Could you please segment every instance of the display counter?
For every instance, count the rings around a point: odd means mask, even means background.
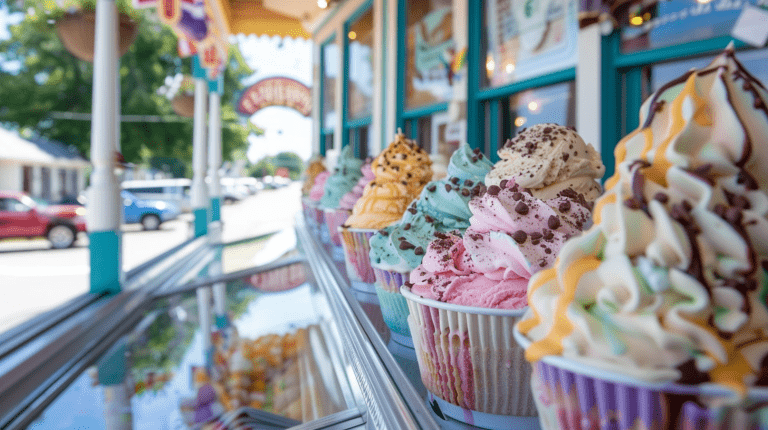
[[[422,385],[414,349],[392,336],[383,320],[376,293],[352,289],[339,254],[299,218],[295,230],[225,245],[202,245],[165,270],[154,269],[166,275],[112,297],[93,298],[91,303],[4,353],[0,360],[0,427],[11,429],[200,429],[349,428],[404,429],[475,428],[448,418]]]

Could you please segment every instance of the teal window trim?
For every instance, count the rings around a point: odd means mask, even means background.
[[[405,0],[398,0],[397,15],[397,44],[396,48],[397,52],[396,92],[396,98],[397,102],[395,103],[396,127],[400,129],[405,129],[405,120],[403,116],[405,101],[405,73],[406,45],[407,17]]]
[[[669,60],[700,56],[707,54],[715,54],[722,51],[731,41],[734,42],[734,48],[739,49],[750,46],[729,36],[723,36],[716,38],[691,42],[650,50],[624,54],[620,52],[620,43],[614,46],[612,54],[613,63],[616,68],[620,68],[637,67]]]
[[[371,125],[372,121],[372,117],[370,116],[366,116],[368,117],[365,117],[353,120],[350,120],[345,123],[345,129],[358,128]]]
[[[480,90],[480,60],[484,45],[482,39],[482,22],[484,1],[468,1],[468,45],[466,61],[467,89],[467,113],[466,140],[471,148],[484,148],[485,137],[483,127],[485,123],[485,111],[478,97]]]
[[[381,67],[380,72],[381,94],[381,124],[379,128],[380,136],[380,149],[384,149],[386,142],[388,118],[387,105],[388,107],[387,100],[388,83],[387,74],[388,46],[387,42],[388,28],[388,12],[387,1],[383,1],[382,9],[382,21],[381,52]]]
[[[443,111],[447,111],[448,107],[448,103],[446,101],[445,103],[441,103],[422,107],[410,110],[402,113],[401,115],[403,119],[414,119],[425,116],[431,115],[435,113]]]
[[[343,46],[343,66],[342,77],[343,81],[342,112],[342,121],[343,127],[341,139],[342,144],[341,147],[343,148],[349,145],[349,129],[357,126],[350,127],[348,124],[354,124],[361,119],[349,120],[349,105],[348,101],[349,93],[349,33],[350,25],[362,16],[366,12],[373,7],[373,0],[366,0],[355,12],[350,15],[344,23]],[[354,153],[359,157],[360,155],[360,149],[355,144]],[[363,120],[370,119],[367,116]]]
[[[489,141],[490,158],[493,163],[496,163],[499,159],[497,152],[499,148],[501,132],[499,128],[500,126],[500,114],[499,116],[501,100],[499,99],[489,101],[489,135],[490,143]]]
[[[326,154],[327,149],[325,145],[325,138],[328,134],[332,134],[334,131],[334,127],[325,127],[324,120],[324,114],[325,116],[324,107],[325,105],[324,100],[325,60],[325,47],[336,39],[336,34],[334,33],[321,43],[320,48],[320,52],[319,93],[319,107],[320,114],[318,119],[320,132],[319,141],[319,154],[324,157]]]
[[[613,64],[611,60],[616,58],[615,54],[619,52],[620,44],[620,30],[616,30],[611,34],[602,38],[601,45],[601,105],[600,109],[601,123],[600,137],[601,145],[600,151],[602,160],[606,170],[603,180],[611,177],[615,170],[615,161],[614,150],[621,133],[621,123],[620,118],[622,105],[620,84],[621,80],[618,69]]]
[[[482,101],[509,96],[529,89],[547,86],[564,82],[575,80],[576,76],[576,69],[575,67],[532,78],[501,87],[491,88],[479,91],[477,95],[478,100]]]

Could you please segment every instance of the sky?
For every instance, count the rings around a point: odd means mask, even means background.
[[[246,88],[256,82],[267,77],[284,76],[293,78],[308,86],[312,85],[312,42],[307,40],[286,38],[286,39],[238,35],[232,37],[231,42],[238,44],[244,57],[255,73],[242,81]],[[295,152],[303,159],[307,160],[311,157],[312,126],[311,118],[304,117],[294,110],[282,107],[268,107],[254,114],[249,120],[266,131],[261,137],[250,136],[250,145],[247,155],[250,161],[255,162],[266,156],[285,151]],[[11,37],[6,28],[24,16],[9,17],[4,6],[4,1],[0,0],[0,39]],[[14,69],[13,65],[6,63],[0,65],[7,70]]]
[[[285,39],[239,35],[233,38],[238,45],[249,66],[257,72],[242,82],[247,87],[264,78],[278,76],[290,77],[308,86],[312,85],[312,42],[307,40],[286,38]],[[246,156],[254,163],[267,155],[273,155],[285,151],[295,152],[305,161],[311,157],[312,120],[291,109],[282,107],[266,107],[252,116],[251,121],[265,130],[265,135],[258,137],[251,136],[249,149]]]

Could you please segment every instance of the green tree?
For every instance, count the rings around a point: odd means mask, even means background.
[[[87,158],[90,154],[90,121],[66,119],[60,113],[91,114],[93,68],[91,64],[77,59],[66,51],[54,31],[54,19],[39,12],[35,14],[27,13],[23,21],[9,28],[12,38],[0,42],[0,60],[21,65],[18,71],[0,70],[0,121],[13,128],[28,129],[48,138],[73,145]],[[121,150],[127,162],[148,164],[149,160],[157,157],[176,158],[189,165],[192,158],[192,120],[175,115],[169,100],[157,93],[167,77],[180,73],[190,73],[191,59],[178,59],[176,37],[170,29],[159,23],[154,10],[133,12],[142,16],[136,41],[121,59],[120,72],[122,114],[148,116],[155,120],[161,118],[164,122],[121,122]],[[230,64],[224,75],[224,93],[222,97],[223,147],[223,160],[230,160],[233,151],[247,147],[249,133],[262,134],[261,130],[240,117],[234,110],[234,96],[243,89],[239,78],[252,73],[233,46]],[[22,12],[41,3],[37,0],[24,0],[7,4],[11,12]]]
[[[272,161],[273,157],[269,156],[266,156],[250,167],[250,176],[258,178],[261,178],[265,176],[270,176],[274,175],[276,167]]]
[[[298,179],[304,169],[304,164],[299,155],[292,152],[281,152],[273,157],[272,162],[276,167],[284,167],[289,170],[291,179]]]

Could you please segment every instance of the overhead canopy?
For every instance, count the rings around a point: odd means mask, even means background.
[[[270,0],[216,0],[223,12],[229,34],[262,35],[311,39],[311,35],[306,29],[304,24],[315,20],[323,10],[318,7],[316,1],[308,0],[286,0],[282,1]]]

